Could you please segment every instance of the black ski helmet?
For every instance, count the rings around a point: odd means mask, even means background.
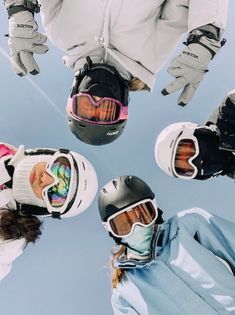
[[[144,181],[137,177],[128,175],[129,176],[122,176],[115,179],[106,184],[101,190],[99,194],[98,202],[98,206],[100,215],[102,222],[106,222],[109,217],[114,214],[137,202],[145,199],[149,199],[153,200],[155,196],[150,188]]]
[[[87,62],[84,67],[80,72],[78,76],[75,76],[74,84],[71,91],[70,98],[77,93],[82,92],[101,97],[111,97],[120,101],[127,106],[129,101],[129,91],[128,82],[122,78],[117,70],[112,66],[102,63],[93,64],[89,56],[87,58]],[[94,124],[76,119],[67,109],[67,115],[69,127],[73,134],[80,140],[88,144],[95,145],[102,145],[111,143],[121,135],[128,120],[121,120],[112,124],[104,125],[106,124]]]

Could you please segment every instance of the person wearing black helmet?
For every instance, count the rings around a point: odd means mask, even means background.
[[[201,125],[190,122],[184,122],[174,123],[166,127],[157,137],[155,148],[155,155],[156,161],[160,168],[169,175],[177,178],[186,179],[192,179],[205,180],[211,178],[225,175],[231,178],[235,179],[235,90],[231,90],[225,97],[220,105],[213,112],[208,119],[205,125]]]
[[[113,251],[112,265],[113,269],[112,282],[113,289],[112,300],[112,305],[115,315],[128,314],[154,315],[197,314],[205,315],[226,314],[233,314],[235,310],[235,284],[234,280],[235,268],[235,224],[196,207],[183,211],[163,222],[162,213],[157,204],[154,193],[144,181],[135,176],[122,176],[112,180],[103,187],[99,193],[98,206],[101,219],[104,226],[119,247]]]
[[[111,143],[121,135],[127,122],[128,114],[128,98],[129,90],[127,81],[123,79],[115,68],[106,64],[93,64],[90,58],[88,57],[84,68],[79,75],[75,76],[74,84],[67,105],[66,109],[70,128],[77,138],[86,143],[96,145],[101,145]]]
[[[11,63],[15,73],[22,76],[28,73],[35,75],[39,72],[39,68],[33,56],[34,53],[44,53],[49,49],[45,44],[46,39],[45,35],[38,32],[38,27],[34,20],[34,15],[41,10],[42,21],[47,35],[54,44],[65,53],[64,61],[66,65],[74,71],[75,79],[73,90],[68,102],[67,111],[69,126],[74,134],[83,142],[95,145],[103,145],[113,142],[122,134],[128,118],[128,97],[129,91],[143,90],[152,90],[155,82],[155,75],[163,67],[178,44],[182,34],[187,33],[186,47],[178,57],[174,58],[168,71],[174,77],[174,81],[161,91],[163,95],[167,95],[177,90],[183,90],[177,104],[184,106],[191,100],[211,61],[225,42],[221,40],[227,19],[228,0],[174,0],[170,1],[154,0],[146,2],[142,0],[129,1],[118,1],[114,0],[100,1],[87,0],[85,5],[83,0],[40,0],[38,4],[37,0],[4,0],[9,18],[9,46],[11,54]]]

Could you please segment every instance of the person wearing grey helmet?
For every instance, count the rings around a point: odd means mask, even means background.
[[[178,213],[164,222],[160,208],[153,192],[146,182],[136,176],[128,175],[116,178],[104,185],[99,194],[98,205],[101,220],[106,230],[119,247],[112,250],[112,306],[115,315],[127,314],[140,315],[152,315],[199,314],[203,315],[234,314],[235,310],[235,284],[234,280],[235,268],[235,224],[196,207],[182,211]]]
[[[176,79],[161,91],[163,95],[167,95],[177,90],[182,90],[182,94],[178,100],[179,105],[184,106],[191,100],[199,84],[202,80],[210,62],[219,51],[223,44],[222,35],[225,29],[229,0],[223,0],[152,0],[145,2],[143,0],[127,1],[112,0],[100,1],[87,0],[85,5],[83,0],[39,0],[4,0],[9,18],[9,46],[11,53],[11,62],[14,72],[21,76],[30,73],[34,75],[40,71],[33,54],[46,52],[48,48],[45,44],[46,38],[43,34],[39,33],[37,25],[34,20],[34,14],[41,10],[42,22],[48,37],[55,45],[65,53],[64,61],[67,67],[73,70],[75,76],[71,94],[66,108],[69,126],[74,135],[83,142],[94,145],[101,145],[108,144],[118,139],[126,126],[128,115],[129,91],[148,90],[153,90],[155,79],[155,74],[163,67],[178,44],[182,34],[187,33],[186,46],[178,57],[174,58],[168,71]]]

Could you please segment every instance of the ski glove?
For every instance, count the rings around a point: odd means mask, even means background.
[[[178,105],[185,106],[192,98],[198,86],[203,79],[204,75],[207,71],[208,66],[211,60],[221,47],[222,46],[221,42],[211,38],[206,37],[202,31],[198,30],[194,30],[194,31],[190,33],[186,44],[187,46],[180,55],[172,60],[171,65],[168,69],[168,73],[176,79],[163,89],[161,93],[164,95],[170,94],[178,90],[182,89],[182,92],[178,100]]]
[[[24,11],[13,14],[10,18],[9,21],[9,37],[8,44],[10,51],[11,56],[10,60],[13,70],[17,75],[22,76],[28,73],[35,75],[40,72],[39,68],[34,58],[33,53],[42,54],[48,52],[48,46],[44,45],[47,39],[46,35],[39,33],[37,24],[34,20],[32,12],[27,11]]]
[[[221,106],[218,119],[216,123],[217,126],[219,131],[220,137],[220,148],[224,150],[233,151],[235,151],[235,90],[234,90],[229,93],[229,94],[223,105]]]

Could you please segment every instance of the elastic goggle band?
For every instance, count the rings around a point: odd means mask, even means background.
[[[120,238],[125,237],[131,235],[135,226],[139,225],[147,227],[151,225],[156,219],[158,215],[158,211],[156,206],[151,199],[146,199],[134,204],[129,207],[122,210],[121,211],[110,216],[107,221],[103,223],[108,231],[109,231],[115,236]]]
[[[123,105],[121,102],[113,98],[105,97],[97,101],[94,100],[91,95],[84,93],[79,93],[68,99],[67,107],[67,111],[71,114],[77,119],[94,124],[113,124],[121,120],[126,120],[128,117],[128,106]]]

